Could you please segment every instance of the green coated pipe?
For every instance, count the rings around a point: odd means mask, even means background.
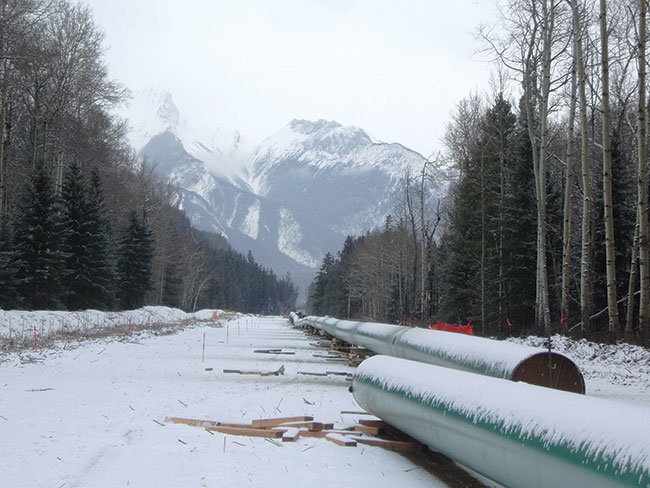
[[[543,349],[530,347],[518,344],[441,331],[378,323],[356,322],[324,317],[309,316],[300,320],[298,324],[307,325],[319,329],[346,342],[366,348],[376,353],[494,377],[508,379],[578,393],[585,393],[585,383],[579,368],[567,357],[555,352],[550,352],[551,374],[549,370],[549,352]]]
[[[633,405],[508,381],[386,356],[376,356],[366,360],[358,367],[353,384],[353,393],[356,401],[364,409],[453,460],[506,487],[517,488],[573,488],[650,487],[650,409]]]

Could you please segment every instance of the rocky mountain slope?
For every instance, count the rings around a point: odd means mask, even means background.
[[[142,159],[177,187],[180,205],[197,228],[222,234],[227,237],[233,247],[244,254],[251,250],[257,261],[283,275],[288,271],[303,291],[311,280],[325,253],[339,250],[347,235],[358,235],[382,224],[386,216],[392,213],[399,190],[399,180],[407,166],[419,171],[425,160],[423,156],[399,144],[387,144],[375,140],[360,128],[343,126],[335,122],[295,120],[256,146],[248,142],[236,131],[195,129],[183,120],[169,93],[149,91],[137,95],[127,114],[132,126],[130,140]]]

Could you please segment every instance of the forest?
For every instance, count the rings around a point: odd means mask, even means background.
[[[650,263],[648,239],[648,129],[646,0],[509,0],[501,3],[497,22],[476,28],[479,52],[493,73],[491,86],[460,101],[448,121],[443,150],[429,158],[422,168],[406,170],[401,181],[403,199],[381,229],[348,239],[338,255],[327,254],[310,289],[308,308],[313,314],[368,319],[382,322],[427,324],[437,320],[474,325],[477,334],[495,336],[558,333],[610,342],[623,341],[648,345],[650,321]]]
[[[191,311],[201,308],[222,308],[254,313],[278,313],[293,309],[298,293],[289,275],[281,278],[255,262],[253,256],[236,253],[223,237],[194,230],[178,206],[176,192],[138,159],[126,142],[127,122],[114,115],[116,106],[128,102],[128,90],[109,78],[104,60],[103,35],[94,22],[88,6],[64,0],[3,0],[0,4],[0,291],[1,309],[128,309],[159,304]]]

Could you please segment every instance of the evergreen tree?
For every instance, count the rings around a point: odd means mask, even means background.
[[[17,259],[17,254],[14,248],[13,230],[8,219],[0,219],[0,288],[2,291],[0,294],[0,309],[8,310],[18,308],[20,304],[20,295],[18,294],[17,271],[18,266]]]
[[[135,211],[131,211],[129,222],[119,243],[117,267],[118,271],[118,298],[123,309],[135,309],[144,305],[146,295],[152,285],[152,238],[145,219],[140,219]]]
[[[66,175],[62,190],[63,221],[65,228],[65,247],[67,254],[64,282],[66,290],[66,303],[69,310],[81,310],[89,308],[107,309],[112,301],[114,274],[112,263],[110,242],[111,230],[104,205],[102,192],[98,175],[94,171],[90,189],[86,189],[80,168],[77,164],[73,164]]]
[[[90,291],[93,284],[93,276],[89,268],[89,258],[86,246],[88,239],[88,227],[86,219],[87,201],[86,192],[83,184],[80,167],[74,163],[69,169],[66,175],[61,194],[62,204],[62,221],[65,229],[64,238],[64,246],[67,254],[65,272],[63,278],[65,290],[67,309],[72,310],[80,310],[86,308]]]
[[[28,309],[61,309],[63,304],[64,295],[62,283],[65,269],[66,254],[63,249],[64,235],[60,206],[55,195],[51,180],[43,165],[38,164],[32,176],[18,214],[15,226],[15,248],[19,265],[17,269],[18,290],[23,299],[23,306]]]
[[[86,215],[87,238],[86,247],[90,258],[88,266],[92,281],[91,291],[88,295],[88,307],[105,309],[112,308],[115,301],[116,271],[115,254],[113,242],[113,231],[104,198],[104,194],[98,173],[94,170],[91,174],[91,183],[88,193]]]
[[[329,302],[329,298],[326,294],[328,287],[328,280],[332,276],[328,276],[334,267],[335,261],[333,255],[328,252],[325,256],[316,277],[312,295],[309,298],[311,312],[317,315],[325,315]]]

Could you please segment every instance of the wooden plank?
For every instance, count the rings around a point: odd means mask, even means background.
[[[383,428],[387,428],[391,425],[382,420],[378,419],[359,419],[358,422],[361,425],[373,427]]]
[[[275,376],[284,375],[285,369],[283,364],[278,370],[267,371],[255,370],[244,370],[224,369],[222,373],[231,374],[249,375],[270,376]]]
[[[375,436],[380,434],[382,430],[379,427],[373,426],[358,425],[354,427],[354,431],[360,432],[371,435],[375,435]]]
[[[266,354],[283,355],[294,355],[296,351],[283,351],[280,349],[267,349],[265,350],[254,350],[254,353]]]
[[[348,438],[342,435],[334,433],[330,433],[325,436],[327,440],[332,442],[340,446],[349,447],[356,447],[357,443],[356,440]]]
[[[213,426],[233,427],[242,428],[252,428],[252,424],[230,423],[226,423],[222,422],[203,419],[184,418],[176,417],[166,417],[165,420],[167,422],[189,425],[189,426],[204,427],[202,428]]]
[[[379,447],[385,449],[397,452],[414,453],[422,451],[425,447],[424,445],[416,442],[396,441],[373,438],[361,437],[351,437],[356,441],[362,444]]]
[[[298,438],[300,435],[300,429],[296,428],[291,428],[284,432],[282,436],[282,441],[285,442],[295,442]]]
[[[353,376],[353,373],[346,372],[332,371],[327,371],[325,372],[329,375],[342,376]]]
[[[191,426],[201,427],[216,426],[217,422],[215,421],[200,419],[185,418],[175,417],[166,417],[164,422],[169,422],[179,424],[183,424]]]
[[[211,431],[213,431],[225,434],[232,435],[255,437],[276,438],[281,438],[284,432],[281,430],[275,430],[252,428],[217,426],[210,426],[205,429]]]
[[[328,433],[329,432],[323,431],[310,431],[306,429],[301,429],[300,432],[300,437],[309,438],[324,438]]]
[[[261,419],[253,420],[251,425],[255,428],[268,428],[280,426],[280,425],[293,422],[312,422],[314,417],[308,416],[301,416],[299,417],[289,417],[279,418]]]
[[[310,431],[320,431],[324,430],[324,424],[319,422],[288,422],[280,424],[280,427],[306,429]],[[328,424],[331,425],[333,424]]]
[[[321,376],[323,377],[328,376],[327,373],[323,373],[309,372],[298,371],[297,373],[302,375],[313,376]]]

